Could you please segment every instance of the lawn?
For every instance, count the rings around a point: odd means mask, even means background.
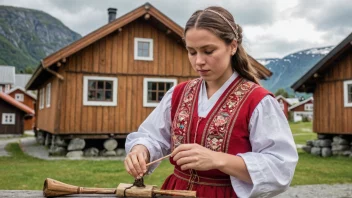
[[[312,140],[317,139],[317,134],[312,132],[312,122],[303,122],[293,123],[294,122],[290,123],[290,127],[296,144],[306,144],[307,139],[308,140]]]
[[[80,186],[114,188],[120,183],[131,183],[135,180],[127,174],[121,161],[92,161],[82,160],[78,161],[64,160],[47,161],[38,159],[28,156],[21,151],[17,143],[7,144],[6,149],[13,155],[10,157],[0,157],[0,189],[15,190],[15,189],[26,190],[41,190],[44,182],[45,178],[52,178],[67,183]],[[352,158],[338,157],[325,158],[317,157],[304,153],[299,149],[299,159],[292,185],[321,184],[352,183]],[[169,163],[168,160],[164,160],[152,175],[145,177],[145,183],[156,185],[160,187],[164,179],[172,172],[173,168]],[[313,140],[315,134],[306,130],[310,128],[312,123],[300,123],[296,124],[290,123],[293,134],[303,134],[295,137],[295,141],[304,143],[307,139],[301,137],[307,137]]]

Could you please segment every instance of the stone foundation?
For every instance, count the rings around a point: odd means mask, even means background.
[[[112,138],[104,140],[87,140],[79,138],[75,138],[70,140],[64,140],[61,136],[53,135],[49,133],[41,131],[36,131],[36,137],[37,143],[47,146],[49,149],[49,156],[65,156],[69,158],[92,157],[122,157],[126,155],[125,148],[118,148],[118,141]],[[90,145],[86,145],[86,141],[90,141]],[[94,144],[94,141],[99,142]],[[91,146],[93,142],[94,146]]]
[[[352,135],[340,135],[322,134],[318,134],[318,139],[316,140],[308,140],[305,146],[301,147],[304,151],[313,155],[325,157],[336,156],[340,156],[351,157],[352,159]]]

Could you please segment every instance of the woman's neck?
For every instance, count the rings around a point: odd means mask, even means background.
[[[214,81],[205,81],[206,88],[207,92],[208,99],[211,98],[211,97],[216,91],[220,89],[225,82],[232,76],[233,72],[229,73],[230,72],[225,72],[221,77]]]

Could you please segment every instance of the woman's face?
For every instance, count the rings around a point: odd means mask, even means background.
[[[193,68],[206,82],[223,83],[231,76],[233,72],[231,66],[231,57],[237,48],[237,42],[233,42],[232,44],[228,45],[222,40],[208,30],[202,29],[191,28],[186,32],[185,37],[186,47],[188,51],[188,56],[190,61]]]

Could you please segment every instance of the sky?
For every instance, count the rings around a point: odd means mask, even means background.
[[[255,58],[281,58],[287,55],[298,51],[317,47],[334,46],[338,44],[352,32],[352,0],[151,0],[147,1],[137,0],[0,0],[0,5],[7,5],[34,9],[43,11],[58,19],[72,30],[84,36],[104,25],[108,22],[107,7],[118,8],[117,17],[121,16],[148,2],[170,18],[183,28],[190,16],[197,10],[202,10],[212,5],[222,6],[231,12],[234,17],[236,22],[243,28],[243,44],[248,53]]]

